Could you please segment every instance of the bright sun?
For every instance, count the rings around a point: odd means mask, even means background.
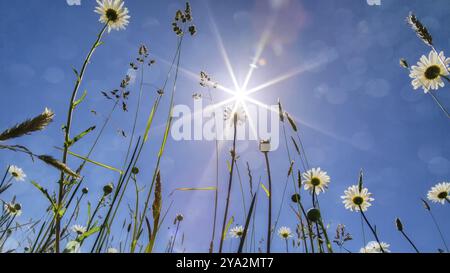
[[[247,98],[246,90],[244,90],[240,88],[235,91],[234,98],[236,102],[243,103]]]

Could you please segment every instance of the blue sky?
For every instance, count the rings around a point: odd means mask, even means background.
[[[369,219],[376,224],[382,240],[391,244],[393,252],[411,251],[410,247],[399,235],[394,226],[394,218],[401,217],[408,233],[421,251],[435,251],[443,246],[429,217],[420,202],[430,187],[439,182],[448,181],[450,172],[450,130],[448,121],[429,96],[413,90],[407,72],[398,65],[399,58],[406,58],[411,64],[430,51],[406,25],[405,18],[412,9],[432,33],[437,49],[450,52],[450,38],[445,27],[450,23],[450,6],[446,0],[435,0],[432,5],[426,1],[382,1],[380,6],[369,6],[364,0],[326,1],[309,1],[291,0],[281,5],[267,45],[261,56],[268,64],[257,68],[248,86],[253,87],[296,69],[315,66],[254,95],[264,103],[272,106],[280,98],[286,110],[298,120],[306,152],[311,165],[326,170],[331,177],[330,190],[319,196],[322,212],[332,235],[338,223],[344,223],[355,239],[347,245],[354,252],[363,246],[359,215],[345,210],[340,198],[346,188],[356,183],[359,170],[364,168],[365,184],[374,195],[375,200],[368,212]],[[81,6],[70,6],[63,0],[43,0],[39,1],[1,1],[0,6],[0,80],[3,86],[0,114],[1,128],[6,128],[49,107],[55,111],[56,119],[46,131],[14,141],[26,146],[38,154],[60,155],[53,147],[62,145],[63,136],[60,128],[65,120],[67,104],[74,81],[72,66],[79,67],[101,26],[94,11],[95,1],[81,0]],[[126,31],[112,32],[104,37],[104,43],[94,55],[81,90],[88,90],[88,96],[76,113],[73,131],[79,132],[102,121],[112,104],[104,99],[100,92],[117,88],[136,54],[140,44],[145,43],[158,64],[146,71],[144,96],[138,126],[138,134],[142,134],[156,91],[153,86],[161,86],[168,68],[164,61],[173,58],[177,39],[170,29],[175,10],[184,6],[184,1],[149,1],[127,0],[126,4],[132,17]],[[195,73],[205,70],[224,87],[233,85],[223,61],[211,23],[215,21],[239,83],[244,80],[260,39],[269,19],[278,12],[273,1],[213,1],[193,0],[191,4],[199,34],[183,43],[182,67]],[[209,250],[214,194],[210,192],[178,192],[169,197],[171,191],[179,187],[214,186],[214,142],[177,142],[169,141],[161,169],[166,209],[172,198],[174,203],[159,239],[157,250],[162,252],[173,230],[172,220],[177,212],[186,215],[182,225],[186,251],[203,252]],[[137,96],[137,86],[133,84],[128,113],[117,111],[92,159],[114,166],[121,167],[128,142],[117,133],[118,128],[130,132]],[[26,156],[3,151],[0,157],[0,168],[13,164],[23,167],[30,180],[35,180],[50,189],[56,189],[58,173],[38,162],[31,162]],[[164,127],[169,97],[165,96],[156,120],[154,133],[140,162],[140,185],[147,185],[152,174]],[[28,183],[16,183],[5,198],[17,197],[24,207],[22,221],[41,218],[47,205],[40,194]],[[255,142],[238,142],[239,168],[246,188],[245,161],[249,161],[254,177],[266,181],[263,157]],[[273,174],[275,212],[279,204],[288,166],[284,145],[270,154]],[[90,188],[89,201],[95,203],[104,184],[117,180],[116,174],[90,165],[85,172],[86,185]],[[193,106],[192,93],[200,91],[199,82],[182,73],[178,83],[176,103]],[[244,224],[238,179],[234,182],[230,212],[239,224]],[[257,214],[257,240],[265,235],[267,198],[260,193]],[[450,224],[447,205],[432,205],[433,212],[445,231]],[[286,203],[279,224],[295,227],[295,218]],[[226,164],[229,154],[221,153],[220,184],[223,188],[227,184]],[[78,153],[86,153],[94,139],[93,133],[73,148]],[[450,96],[447,86],[437,92],[440,99],[450,107]],[[284,251],[283,241],[274,238],[274,251]],[[128,211],[125,205],[119,216],[117,232]],[[237,248],[237,242],[226,241],[225,250]],[[221,191],[219,212],[223,210],[225,196]],[[125,201],[132,203],[134,198],[131,190]],[[97,116],[90,114],[91,109],[99,112]],[[217,98],[225,97],[218,91]],[[227,142],[225,152],[232,143]],[[86,221],[81,214],[80,222]]]

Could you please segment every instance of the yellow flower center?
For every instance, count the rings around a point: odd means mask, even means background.
[[[241,231],[237,231],[236,234],[237,236],[241,237],[243,234],[243,232]]]
[[[431,65],[433,66],[428,67],[425,72],[424,74],[427,79],[429,80],[433,80],[439,77],[440,75],[441,70],[439,66],[435,65]]]
[[[116,10],[110,8],[106,11],[106,15],[107,19],[111,22],[116,22],[118,18],[118,14]]]
[[[314,176],[311,180],[311,184],[314,186],[319,186],[321,184],[321,180],[319,178],[315,177]]]
[[[445,192],[441,192],[436,196],[440,199],[444,199],[448,196],[448,192],[444,191]]]
[[[11,174],[13,177],[17,177],[20,175],[16,172],[12,172]]]
[[[364,200],[361,196],[355,196],[352,201],[353,201],[354,204],[359,206],[363,204]]]

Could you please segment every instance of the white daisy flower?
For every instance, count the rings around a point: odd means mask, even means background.
[[[353,185],[348,188],[344,193],[345,195],[341,197],[345,206],[345,208],[350,210],[351,211],[359,211],[361,206],[362,211],[365,212],[371,205],[370,201],[374,201],[374,198],[371,197],[372,194],[370,192],[369,193],[367,188],[362,188],[360,192],[359,187],[358,185]]]
[[[232,228],[229,233],[232,238],[239,238],[243,236],[244,231],[244,227],[242,226],[237,226],[233,228]]]
[[[441,76],[445,76],[449,75],[448,70],[450,62],[450,58],[446,58],[443,52],[440,52],[438,56],[435,51],[430,51],[428,58],[423,54],[416,66],[411,67],[410,76],[413,80],[412,81],[413,88],[416,89],[422,87],[426,94],[430,89],[435,90],[441,87],[444,87],[444,83]],[[444,67],[443,62],[445,65]]]
[[[450,188],[450,183],[448,182],[442,182],[432,187],[430,191],[428,192],[427,197],[432,202],[444,204],[447,199],[447,201],[449,200]]]
[[[115,248],[108,248],[107,251],[107,253],[118,253],[118,250]]]
[[[86,227],[79,225],[74,225],[73,224],[72,229],[73,232],[79,234],[77,235],[81,235],[83,234],[87,231]]]
[[[313,189],[317,195],[322,192],[324,192],[328,187],[329,182],[330,184],[330,178],[325,171],[323,171],[319,168],[314,168],[310,170],[309,170],[305,173],[303,173],[303,177],[304,179],[302,182],[304,186],[304,189],[313,192]]]
[[[22,169],[14,165],[11,165],[8,170],[9,174],[17,181],[24,181],[26,177],[26,175]]]
[[[286,240],[292,237],[292,233],[290,228],[283,226],[279,228],[278,233],[279,237]]]
[[[379,243],[375,241],[371,241],[364,247],[360,249],[360,253],[384,253],[381,251],[380,244],[384,252],[386,253],[390,253],[389,246],[390,248],[390,245],[381,241],[379,245]]]
[[[100,15],[99,21],[104,24],[108,24],[108,31],[109,33],[112,29],[117,30],[125,29],[125,28],[129,23],[130,16],[128,15],[129,11],[124,5],[123,0],[96,0],[98,5],[94,11]]]
[[[8,214],[12,216],[20,216],[22,213],[22,208],[21,204],[15,202],[11,202],[9,203],[5,203],[4,206],[4,211]]]
[[[77,241],[69,241],[66,246],[63,252],[64,253],[80,253],[80,243]]]

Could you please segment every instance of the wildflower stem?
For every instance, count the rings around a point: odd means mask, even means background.
[[[80,202],[84,195],[83,193],[77,200],[76,205],[66,225],[63,229],[61,233],[63,236],[68,229],[70,224],[75,216],[76,213],[79,208]]]
[[[289,181],[289,176],[287,176],[286,179],[284,188],[283,193],[283,197],[279,207],[278,211],[274,225],[274,230],[278,229],[277,228],[277,227],[283,206],[286,192],[288,183]]]
[[[103,195],[97,204],[97,205],[92,214],[92,215],[89,220],[87,226],[87,231],[89,231],[92,225],[93,221],[99,210],[101,205],[102,205],[105,199],[105,195]]]
[[[327,248],[329,253],[333,253],[332,247],[327,233],[326,228],[323,223],[322,219],[319,219],[319,224],[322,230],[325,237]]]
[[[268,218],[267,237],[267,253],[270,253],[271,249],[271,236],[272,216],[272,184],[270,168],[268,154],[268,152],[264,152],[265,159],[268,177],[269,191],[269,195],[268,199],[269,199],[268,214]]]
[[[229,203],[230,199],[232,185],[234,168],[236,153],[236,146],[237,124],[237,115],[235,114],[233,118],[233,128],[234,132],[233,139],[233,146],[231,152],[231,164],[229,176],[228,187],[226,203],[223,221],[222,225],[222,229],[220,242],[219,249],[219,253],[222,253],[223,244],[224,238],[223,234],[225,234],[226,223],[228,214]]]
[[[442,104],[437,97],[433,94],[432,90],[431,90],[428,92],[435,102],[439,107],[445,114],[448,117],[446,118],[450,118],[450,114],[449,113]]]
[[[411,245],[414,249],[417,252],[415,253],[420,253],[416,246],[415,245],[412,241],[406,234],[403,230],[399,232],[401,232],[401,233],[405,238]]]
[[[319,228],[319,226],[316,222],[315,224],[317,235],[317,243],[319,250],[320,253],[324,253],[323,247],[322,244],[322,240]]]
[[[100,42],[108,26],[108,23],[103,26],[103,27],[99,33],[86,58],[84,62],[81,70],[77,75],[77,79],[71,98],[67,117],[67,121],[65,127],[65,139],[62,164],[67,164],[67,159],[70,137],[70,132],[74,107],[73,107],[76,99],[79,88],[81,84],[88,65],[93,54],[95,50],[100,44]],[[55,252],[58,253],[60,252],[60,233],[62,213],[58,211],[55,214]],[[61,172],[61,175],[59,183],[58,200],[57,206],[59,210],[62,206],[62,202],[64,197],[64,172]]]
[[[170,249],[170,253],[173,253],[174,246],[176,241],[177,236],[180,224],[180,221],[177,221],[177,225],[173,241]]]
[[[286,128],[284,121],[280,119],[282,123],[284,142],[286,148],[288,159],[289,164],[291,164],[292,160],[287,139]],[[305,212],[301,203],[301,200],[299,200],[297,206],[298,204],[298,211],[302,210],[308,225],[308,231],[311,236],[312,233],[311,224],[310,224]],[[299,195],[299,191],[297,191],[297,184],[296,186],[294,175],[292,175],[292,182],[294,189],[294,193]],[[300,153],[300,160],[302,163],[304,169],[306,170],[305,161],[304,163],[303,158]],[[314,253],[314,249],[313,242],[312,238],[310,237],[311,248],[313,253]],[[300,191],[301,180],[301,176],[299,172],[299,177],[298,179],[299,185],[299,189]],[[302,223],[302,219],[300,214],[297,215],[299,219]],[[305,247],[306,251],[308,251],[308,247],[306,245],[306,239],[305,242]],[[297,132],[297,136],[300,141],[300,139],[298,133]],[[283,196],[282,202],[284,202],[284,193]],[[301,149],[303,150],[303,145]]]
[[[12,218],[11,216],[11,219],[7,225],[6,226],[0,237],[0,242],[2,241],[4,237],[7,233],[9,229],[9,228],[13,222],[16,216],[14,214]],[[4,241],[3,244],[5,243]]]
[[[437,229],[443,243],[445,247],[447,252],[449,252],[449,249],[447,245],[444,237],[438,223],[435,218],[432,212],[430,211],[432,210],[428,210],[429,213]]]
[[[8,167],[7,167],[1,183],[0,184],[0,193],[2,192],[1,190],[3,186],[6,179],[8,173],[11,166],[9,164]],[[12,177],[8,180],[7,184],[11,181]]]
[[[289,253],[288,243],[288,239],[285,240],[286,248],[286,253]]]
[[[375,238],[379,245],[380,249],[382,253],[386,253],[385,252],[383,248],[376,232],[370,223],[362,210],[361,206],[359,204],[359,211],[360,211],[363,218],[369,227]]]

